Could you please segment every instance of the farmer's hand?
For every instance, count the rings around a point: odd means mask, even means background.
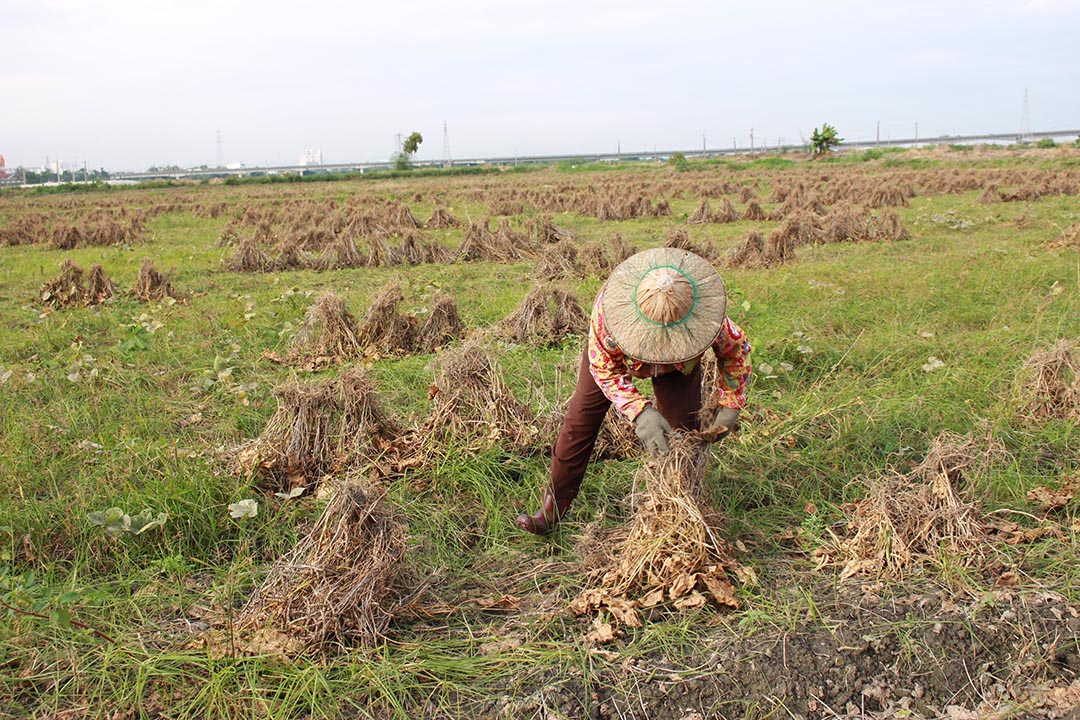
[[[719,431],[723,428],[727,428],[716,435],[716,440],[721,440],[737,428],[740,411],[738,408],[719,408],[712,424],[708,430],[706,430],[706,434],[713,432]]]
[[[668,421],[651,405],[644,408],[634,421],[635,431],[638,437],[642,442],[647,451],[666,456],[669,450],[666,434],[672,432],[672,428]]]

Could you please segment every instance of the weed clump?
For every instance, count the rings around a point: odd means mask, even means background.
[[[315,652],[325,655],[333,646],[370,647],[384,640],[384,634],[408,592],[408,574],[403,572],[406,549],[406,527],[401,512],[386,502],[384,489],[364,480],[352,479],[334,483],[329,500],[315,524],[287,556],[276,562],[241,612],[237,622],[240,629],[264,633],[275,632],[288,654]]]

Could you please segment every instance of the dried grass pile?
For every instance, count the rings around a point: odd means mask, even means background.
[[[333,363],[339,364],[363,356],[364,348],[357,336],[358,328],[355,318],[347,308],[344,299],[331,292],[326,292],[319,297],[306,313],[300,329],[294,340],[289,354],[290,362],[299,362],[321,366]]]
[[[403,297],[399,285],[392,283],[383,288],[361,320],[356,332],[356,339],[363,348],[372,347],[378,354],[387,355],[412,352],[416,341],[416,320],[413,316],[399,314],[397,308]]]
[[[837,561],[842,562],[841,580],[857,574],[901,578],[918,566],[941,561],[943,555],[963,566],[977,566],[983,558],[986,546],[987,526],[983,513],[961,495],[967,480],[984,472],[1005,457],[1004,447],[984,432],[961,436],[947,432],[936,437],[922,463],[906,474],[893,471],[867,482],[867,497],[844,507],[850,513],[845,536],[838,539],[832,552],[824,550],[820,558],[822,564]]]
[[[758,231],[750,231],[745,237],[743,242],[732,249],[725,260],[725,265],[730,268],[740,269],[748,269],[767,268],[780,265],[795,260],[794,243],[778,229],[772,232],[767,242]]]
[[[560,243],[572,241],[575,236],[568,230],[555,226],[550,215],[545,214],[533,223],[532,236],[536,244]]]
[[[741,220],[746,221],[763,221],[768,220],[768,215],[762,208],[757,200],[751,200],[747,205],[740,217]]]
[[[433,353],[455,341],[463,337],[465,333],[465,326],[459,315],[456,300],[448,295],[439,295],[435,299],[429,312],[423,320],[416,335],[415,350],[422,353]]]
[[[500,442],[517,451],[535,451],[541,438],[536,415],[526,404],[516,398],[504,381],[499,367],[484,349],[474,343],[468,343],[461,347],[441,354],[435,360],[435,381],[431,389],[432,414],[414,430],[414,436],[405,444],[410,451],[424,455],[442,445],[452,446],[456,452],[478,452]],[[404,459],[404,464],[415,464],[415,460]]]
[[[911,235],[900,219],[896,212],[886,208],[881,213],[871,224],[871,238],[878,241],[901,241],[910,239]]]
[[[751,582],[754,572],[735,562],[731,546],[719,534],[721,520],[718,513],[707,505],[704,499],[704,485],[713,438],[697,432],[677,432],[671,438],[671,449],[667,456],[649,458],[635,476],[634,515],[626,527],[607,540],[600,553],[610,558],[607,564],[591,573],[591,587],[571,603],[571,610],[580,615],[596,610],[607,610],[622,626],[641,627],[640,610],[670,602],[676,609],[698,608],[711,601],[721,607],[736,608],[740,605],[732,578]]]
[[[409,593],[409,573],[405,572],[406,527],[402,513],[385,501],[385,491],[370,482],[352,479],[335,484],[329,501],[311,530],[303,537],[289,555],[276,562],[238,616],[239,629],[266,635],[272,632],[288,654],[306,653],[327,654],[330,649],[377,645]]]
[[[702,224],[712,221],[713,215],[708,198],[704,197],[691,215],[687,219],[687,224]]]
[[[132,295],[138,300],[142,302],[162,301],[170,297],[179,299],[179,295],[174,291],[169,280],[155,268],[151,260],[145,259],[141,264],[138,277],[132,291]]]
[[[100,263],[95,263],[90,268],[84,295],[84,302],[88,305],[95,305],[103,303],[115,296],[116,286],[107,275]]]
[[[1048,244],[1050,249],[1071,247],[1080,248],[1080,223],[1073,223],[1064,229],[1058,239]]]
[[[500,337],[519,344],[538,347],[559,343],[568,335],[583,334],[587,331],[589,318],[576,298],[566,290],[545,284],[536,284],[512,313],[494,326],[493,331]]]
[[[226,262],[226,268],[233,272],[264,272],[270,265],[270,260],[266,253],[262,250],[257,240],[253,235],[239,238],[237,245],[237,250]]]
[[[82,305],[86,294],[86,288],[83,280],[84,270],[69,259],[64,259],[61,264],[59,274],[42,285],[40,293],[41,301],[55,308],[64,308]]]
[[[716,253],[715,246],[705,247],[696,243],[691,239],[690,234],[686,228],[678,227],[673,227],[669,231],[665,241],[665,247],[682,249],[694,253],[711,261],[716,258]]]
[[[374,462],[400,433],[395,421],[380,409],[373,382],[359,369],[350,367],[333,380],[319,379],[302,383],[294,378],[274,391],[278,406],[262,434],[254,440],[238,448],[235,458],[236,469],[241,472],[260,474],[268,490],[278,491],[315,485],[324,475],[336,474]]]
[[[463,224],[460,219],[453,215],[447,207],[443,205],[438,205],[435,209],[431,217],[424,226],[430,229],[443,229],[459,227]]]
[[[1069,420],[1080,419],[1080,346],[1077,342],[1062,338],[1049,348],[1037,352],[1026,361],[1020,372],[1017,384],[1022,395],[1022,408],[1026,416],[1033,419],[1052,419]]]
[[[578,262],[578,249],[572,241],[564,240],[545,247],[540,256],[534,268],[533,275],[540,280],[551,280],[561,278],[580,277],[580,268]]]
[[[603,243],[591,242],[584,245],[579,255],[579,271],[582,278],[590,275],[604,277],[615,267],[624,260],[636,253],[636,248],[626,243],[620,234],[616,233],[613,237]]]

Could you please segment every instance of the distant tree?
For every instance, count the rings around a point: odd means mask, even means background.
[[[412,156],[416,153],[420,145],[423,141],[422,135],[418,132],[414,131],[405,139],[399,152],[395,153],[393,160],[395,169],[402,170],[410,169]]]
[[[668,158],[668,163],[679,172],[683,172],[689,169],[689,163],[684,153],[680,152],[675,152]]]
[[[837,129],[825,122],[820,129],[815,128],[811,136],[810,143],[812,153],[815,158],[830,153],[833,147],[844,140],[838,136]]]

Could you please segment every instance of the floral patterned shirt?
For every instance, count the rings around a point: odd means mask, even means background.
[[[641,362],[628,357],[618,346],[605,327],[602,311],[603,287],[598,294],[591,313],[588,347],[590,373],[601,390],[619,411],[632,420],[651,402],[633,384],[632,378],[653,377],[677,370],[685,374],[691,373],[701,358],[673,364],[653,364]],[[747,401],[747,389],[751,371],[750,354],[752,349],[742,330],[726,316],[720,333],[711,346],[717,360],[719,372],[717,391],[719,406],[729,408],[743,408]]]

